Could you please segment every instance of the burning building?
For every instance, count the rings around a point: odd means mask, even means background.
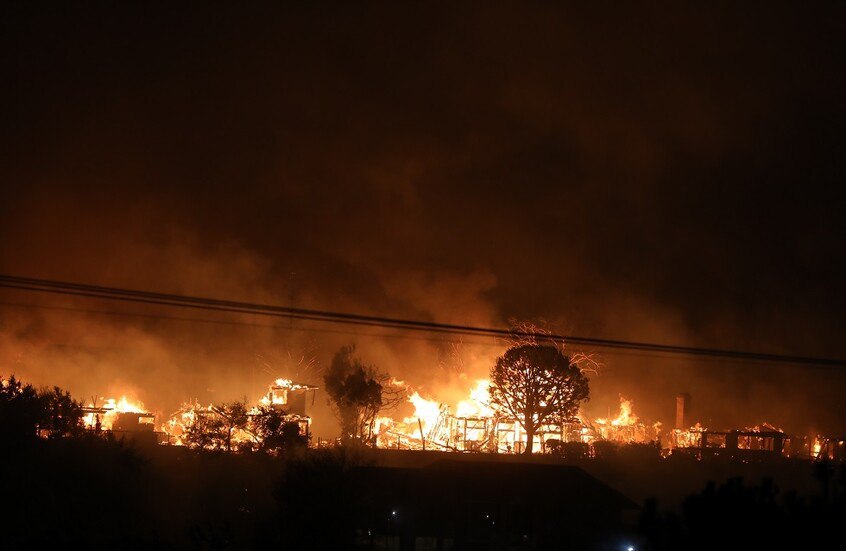
[[[119,401],[112,398],[105,399],[101,405],[97,405],[98,399],[92,400],[90,404],[82,408],[84,425],[87,429],[98,432],[103,431],[111,434],[120,439],[130,440],[143,445],[153,445],[163,441],[163,434],[155,430],[155,415],[145,409],[141,402],[130,402],[125,395]]]
[[[819,436],[810,437],[787,434],[784,430],[768,423],[741,429],[713,430],[698,423],[686,429],[683,424],[689,419],[690,395],[682,394],[677,397],[676,428],[670,432],[667,447],[668,453],[685,453],[699,458],[717,456],[749,460],[779,457],[801,458],[815,460],[846,460],[846,439],[838,439]]]
[[[534,453],[555,453],[563,444],[578,443],[584,447],[586,457],[594,455],[594,443],[630,444],[663,443],[664,455],[683,453],[699,458],[715,456],[749,459],[779,456],[821,460],[846,460],[846,438],[792,436],[771,424],[742,429],[712,430],[698,423],[686,429],[683,425],[690,421],[690,395],[682,394],[676,398],[676,428],[662,434],[661,423],[646,423],[634,413],[634,402],[620,395],[618,415],[592,419],[581,412],[571,421],[542,424],[534,435]],[[318,387],[281,378],[270,383],[266,393],[252,406],[246,404],[239,422],[228,409],[232,404],[218,406],[187,402],[156,430],[155,416],[140,403],[126,398],[104,400],[99,406],[95,399],[83,409],[85,426],[90,430],[106,432],[143,443],[165,443],[213,449],[253,449],[262,447],[263,441],[260,418],[269,411],[276,412],[280,424],[297,427],[296,432],[304,443],[311,440],[311,416]],[[407,401],[414,413],[400,419],[384,416],[375,418],[368,443],[375,448],[480,453],[518,454],[526,450],[528,435],[518,420],[492,405],[488,380],[478,380],[463,399],[452,405],[422,396],[419,391],[409,392]],[[191,440],[191,431],[218,434],[210,439]]]
[[[168,443],[175,445],[191,445],[207,449],[237,449],[261,447],[264,438],[260,420],[272,412],[276,413],[277,425],[296,425],[298,434],[306,441],[310,440],[311,409],[314,403],[314,395],[318,387],[285,379],[277,379],[270,385],[266,394],[253,406],[238,403],[218,406],[210,405],[204,406],[197,402],[186,403],[168,419],[163,428],[168,438]]]
[[[453,409],[447,404],[424,398],[417,391],[410,394],[409,401],[415,408],[414,414],[399,421],[386,417],[377,418],[374,430],[376,447],[399,449],[439,450],[465,452],[522,453],[527,446],[527,434],[519,421],[492,406],[489,391],[490,381],[479,379],[466,400],[459,401]],[[534,437],[534,450],[540,454],[563,443],[578,442],[589,444],[596,440],[642,443],[659,440],[661,423],[646,425],[633,413],[631,400],[621,397],[619,414],[616,418],[591,421],[581,415],[569,422],[547,423],[540,426]]]
[[[281,378],[275,380],[269,388],[267,393],[259,402],[263,405],[268,405],[285,413],[287,421],[299,425],[301,435],[310,438],[311,413],[313,409],[316,392],[319,388],[316,386]]]
[[[699,458],[717,456],[747,460],[777,457],[790,457],[817,460],[846,460],[846,438],[811,437],[790,435],[781,429],[766,423],[751,428],[719,430],[709,429],[698,423],[686,429],[684,424],[691,420],[691,396],[683,393],[676,398],[676,428],[663,434],[660,422],[646,423],[635,414],[633,402],[621,395],[618,416],[591,420],[581,412],[575,420],[563,423],[549,423],[542,425],[534,436],[534,452],[547,453],[560,449],[560,444],[579,443],[586,445],[587,455],[593,455],[593,443],[608,442],[623,444],[663,443],[664,454],[685,453]],[[454,406],[422,397],[419,392],[412,392],[408,400],[414,408],[414,413],[400,420],[379,416],[375,421],[373,442],[376,447],[387,449],[434,450],[461,452],[521,453],[526,449],[527,435],[520,422],[491,406],[488,389],[489,382],[481,379],[469,392],[469,397]]]

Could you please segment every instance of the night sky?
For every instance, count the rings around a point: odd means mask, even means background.
[[[840,51],[846,31],[844,5],[724,4],[702,11],[670,3],[518,9],[500,6],[301,5],[278,10],[165,4],[36,6],[4,5],[0,19],[2,119],[0,133],[0,273],[454,323],[507,326],[509,318],[539,320],[558,331],[586,336],[846,358],[844,184],[846,180],[846,59]],[[432,359],[445,358],[444,343],[386,338],[375,344],[360,336],[249,328],[22,307],[21,303],[128,311],[129,307],[2,291],[0,313],[0,374],[12,370],[89,395],[110,384],[129,384],[163,410],[191,395],[213,393],[245,372],[260,384],[232,387],[243,392],[266,384],[254,362],[313,350],[323,364],[338,345],[352,341],[380,367],[424,385],[439,377]],[[741,424],[771,420],[801,429],[846,430],[845,377],[837,371],[608,355],[591,404],[603,413],[624,392],[647,418],[670,420],[675,392],[691,391],[704,419]],[[470,358],[480,365],[502,350],[489,347]],[[163,394],[150,391],[152,381],[169,381]]]

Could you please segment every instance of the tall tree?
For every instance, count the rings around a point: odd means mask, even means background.
[[[334,403],[338,417],[341,423],[342,439],[360,441],[365,440],[377,414],[383,406],[383,386],[382,382],[386,382],[387,377],[379,373],[374,366],[366,365],[356,356],[354,346],[346,346],[338,351],[324,377],[324,381],[327,392]]]
[[[190,447],[208,450],[222,450],[226,449],[227,437],[227,430],[225,421],[222,416],[214,411],[195,409],[193,420],[187,425],[183,437],[184,442]]]
[[[44,415],[43,400],[37,391],[32,385],[23,383],[12,374],[8,379],[0,379],[0,436],[4,441],[15,440],[24,440],[36,437],[39,426],[43,421]]]
[[[43,405],[43,417],[40,428],[46,430],[49,438],[60,438],[66,436],[78,436],[84,430],[82,420],[82,405],[71,397],[70,393],[55,386],[51,389],[39,391],[39,395]]]
[[[13,375],[6,379],[0,380],[0,431],[5,439],[25,439],[34,437],[40,433],[51,438],[59,438],[67,436],[78,436],[84,431],[81,404],[72,398],[68,392],[56,387],[49,389],[36,390],[32,385],[23,383]]]
[[[533,438],[542,424],[568,421],[574,419],[581,401],[588,399],[589,395],[588,379],[577,365],[557,347],[549,345],[531,344],[519,344],[509,348],[496,362],[490,372],[491,385],[490,390],[492,403],[514,417],[526,432],[527,440],[525,453],[530,454],[533,450]]]
[[[300,434],[300,426],[296,421],[292,421],[286,416],[285,412],[268,405],[260,405],[252,416],[251,427],[260,442],[258,449],[269,452],[284,453],[290,450],[305,448],[308,444],[308,436]]]
[[[221,417],[220,427],[225,431],[225,443],[227,452],[232,450],[232,441],[233,433],[237,430],[246,430],[249,421],[248,412],[245,401],[236,401],[218,405],[213,408]]]

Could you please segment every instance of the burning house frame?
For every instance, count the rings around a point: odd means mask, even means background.
[[[586,445],[588,455],[594,455],[593,444],[600,442],[610,442],[620,444],[658,444],[662,449],[665,457],[674,453],[682,453],[697,457],[726,456],[749,460],[779,457],[801,458],[815,460],[846,460],[846,439],[794,436],[766,423],[758,427],[740,429],[712,430],[697,424],[689,428],[682,427],[690,418],[691,395],[678,395],[676,406],[676,428],[663,433],[661,423],[645,423],[634,414],[632,401],[621,396],[619,413],[616,418],[602,418],[591,420],[582,414],[570,422],[542,424],[534,435],[534,449],[538,453],[556,452],[561,444],[578,443]],[[491,408],[484,390],[487,381],[479,381],[477,387],[471,391],[472,400],[460,402],[455,409],[466,414],[454,413],[448,405],[423,398],[415,391],[409,399],[416,409],[414,415],[398,420],[381,417],[376,420],[372,442],[377,449],[436,450],[466,453],[521,453],[526,449],[527,435],[520,422]]]
[[[515,418],[492,408],[487,399],[487,381],[479,381],[471,394],[471,400],[459,402],[454,415],[448,405],[424,399],[416,392],[408,399],[415,407],[415,414],[400,421],[382,417],[376,420],[374,443],[376,447],[396,449],[424,450],[428,449],[461,452],[522,453],[527,446],[527,434],[521,423]],[[642,443],[659,440],[661,424],[645,425],[633,414],[631,401],[621,398],[620,413],[616,419],[598,419],[592,422],[581,416],[568,422],[542,424],[533,436],[534,447],[540,454],[555,449],[562,443],[577,442],[590,445],[595,440]]]
[[[112,399],[93,398],[90,403],[82,408],[84,427],[90,431],[110,434],[120,439],[127,439],[143,445],[167,444],[181,446],[189,444],[188,434],[193,426],[209,421],[232,425],[233,421],[225,411],[214,405],[205,406],[196,401],[187,402],[165,420],[157,431],[156,415],[146,409],[141,402],[132,401],[123,396],[118,400]],[[268,388],[257,404],[248,408],[246,425],[233,428],[228,435],[228,440],[237,446],[256,446],[261,444],[261,438],[252,428],[252,419],[259,415],[262,407],[268,407],[280,413],[281,422],[286,425],[297,424],[299,435],[307,441],[310,437],[311,411],[317,386],[297,383],[287,379],[276,379]]]
[[[261,438],[252,427],[252,420],[260,414],[260,407],[269,407],[281,413],[281,419],[284,424],[297,424],[299,435],[308,441],[311,435],[310,427],[311,423],[310,411],[314,403],[315,392],[319,387],[280,378],[269,385],[267,393],[258,401],[258,405],[250,407],[247,412],[248,423],[244,426],[233,429],[229,437],[233,445],[253,447],[261,444]],[[165,422],[163,429],[167,436],[168,443],[175,445],[188,445],[186,436],[194,425],[203,419],[207,420],[216,418],[225,422],[230,421],[226,412],[213,405],[203,406],[196,402],[190,402],[185,404]]]
[[[697,424],[689,429],[674,429],[669,435],[667,454],[684,453],[700,459],[715,456],[724,456],[746,460],[755,460],[778,457],[806,459],[818,461],[846,461],[846,438],[834,438],[822,436],[799,436],[786,433],[781,429],[768,424],[745,429],[711,430]]]
[[[127,439],[143,445],[162,443],[166,441],[164,433],[155,430],[156,418],[154,414],[146,410],[141,402],[133,403],[124,396],[119,400],[106,399],[98,406],[99,398],[94,398],[89,405],[82,408],[84,426],[88,429],[97,432],[104,432],[112,435],[119,439]]]
[[[634,415],[632,401],[621,396],[618,416],[589,420],[583,413],[568,422],[542,424],[534,434],[533,447],[537,453],[554,453],[562,444],[577,443],[585,445],[587,456],[594,455],[593,445],[599,441],[623,444],[662,443],[664,457],[678,452],[699,458],[723,456],[747,460],[779,456],[817,460],[846,461],[846,438],[790,435],[769,424],[743,429],[712,430],[698,424],[688,428],[682,425],[690,420],[690,395],[682,394],[676,400],[676,427],[662,434],[660,423],[647,424]],[[414,407],[414,414],[401,420],[378,416],[375,420],[368,443],[375,448],[477,453],[516,454],[526,451],[527,434],[519,421],[490,406],[487,380],[480,380],[470,392],[469,399],[459,402],[454,409],[446,404],[424,398],[417,392],[411,393],[408,400]],[[189,445],[186,434],[199,419],[227,421],[227,413],[214,405],[203,406],[197,402],[185,403],[156,430],[156,417],[139,402],[132,402],[124,396],[120,400],[108,399],[97,405],[98,398],[83,408],[83,423],[91,431],[101,431],[146,444]],[[306,442],[310,442],[312,414],[317,386],[280,378],[270,384],[266,393],[247,411],[248,423],[232,430],[228,437],[236,447],[253,447],[261,445],[261,438],[253,428],[253,420],[264,406],[280,412],[284,423],[297,425],[299,434]]]

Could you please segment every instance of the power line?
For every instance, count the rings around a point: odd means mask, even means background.
[[[53,311],[121,317],[131,317],[164,321],[194,323],[238,327],[269,329],[292,333],[312,333],[342,335],[361,337],[421,341],[439,343],[453,343],[457,341],[453,338],[419,334],[415,335],[383,332],[364,332],[349,330],[322,328],[303,325],[292,327],[276,324],[259,324],[244,321],[175,316],[136,312],[107,310],[66,306],[52,306],[41,304],[0,301],[0,306]],[[656,359],[663,361],[680,355],[638,350],[628,350],[621,348],[603,350],[603,355]],[[474,346],[495,347],[500,348],[503,343],[485,337],[484,340],[460,340],[462,344]],[[726,358],[714,357],[696,357],[698,362],[725,362]],[[814,367],[835,369],[828,366],[811,366]]]
[[[528,337],[543,340],[562,340],[568,343],[607,349],[620,349],[779,363],[811,366],[846,367],[846,360],[797,356],[730,350],[693,347],[554,334],[411,320],[254,303],[90,285],[58,281],[19,277],[0,274],[0,287],[22,290],[173,307],[190,308],[222,312],[248,314],[323,322],[415,331],[509,338],[517,337]]]
[[[107,310],[66,306],[53,306],[42,304],[0,301],[0,306],[84,314],[89,314],[119,317],[131,317],[164,321],[194,323],[238,327],[270,329],[291,333],[313,333],[375,338],[421,341],[439,343],[453,343],[457,341],[453,338],[419,334],[415,335],[383,332],[363,332],[351,330],[333,329],[302,325],[295,327],[277,324],[259,324],[244,321],[176,316],[136,312]],[[663,360],[680,356],[676,354],[617,348],[604,350],[603,355],[656,359]],[[484,337],[485,340],[460,340],[462,344],[474,346],[495,347],[500,348],[502,343],[490,338]],[[725,362],[726,358],[714,357],[697,357],[698,362]],[[830,366],[814,366],[813,367],[827,368]]]
[[[121,317],[131,317],[156,320],[254,328],[271,329],[298,333],[302,332],[383,338],[448,343],[455,342],[454,338],[381,332],[375,333],[371,332],[363,333],[359,331],[301,326],[291,328],[287,325],[271,324],[256,324],[251,322],[193,317],[171,316],[160,314],[95,309],[91,308],[81,308],[66,306],[50,306],[41,304],[0,301],[0,306],[19,308],[33,309]],[[482,346],[500,346],[493,341],[489,340],[474,340],[470,341],[462,340],[466,344]]]

